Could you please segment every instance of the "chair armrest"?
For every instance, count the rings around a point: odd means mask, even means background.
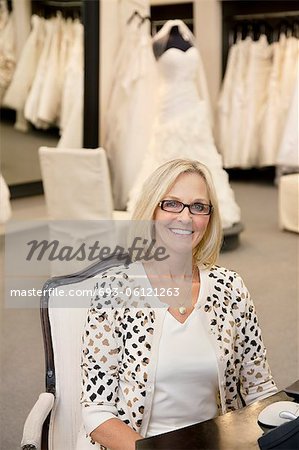
[[[43,424],[45,420],[50,412],[52,410],[55,398],[53,394],[49,393],[42,393],[28,415],[24,425],[23,431],[23,435],[21,443],[21,448],[24,450],[40,450],[41,446],[41,441]]]

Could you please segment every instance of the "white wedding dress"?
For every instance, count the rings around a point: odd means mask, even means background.
[[[145,179],[159,166],[166,161],[178,158],[186,158],[198,160],[208,166],[212,174],[218,197],[223,228],[227,228],[240,221],[240,210],[235,201],[233,192],[230,186],[227,173],[223,170],[222,159],[215,146],[212,135],[207,102],[200,98],[197,83],[198,69],[200,56],[196,47],[192,46],[185,52],[177,48],[168,48],[157,61],[158,69],[161,77],[159,97],[159,106],[148,150],[145,157],[136,181],[131,191],[127,210],[132,211]]]
[[[125,210],[130,191],[134,184],[134,180],[146,153],[155,115],[156,97],[151,93],[155,91],[155,84],[157,76],[157,70],[153,52],[148,20],[141,24],[139,17],[135,16],[131,22],[126,25],[126,31],[123,36],[121,45],[115,59],[114,70],[114,78],[111,84],[108,106],[105,116],[105,126],[104,147],[107,152],[111,172],[114,203],[114,209]]]

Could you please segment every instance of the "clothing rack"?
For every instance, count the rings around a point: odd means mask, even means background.
[[[94,38],[100,35],[100,0],[42,0],[39,4],[46,9],[49,8],[50,12],[57,10],[61,11],[67,15],[71,13],[76,15],[79,12],[82,18],[84,29],[84,101],[83,124],[83,148],[97,148],[99,145],[99,80],[100,51],[99,38]],[[32,3],[37,3],[36,0]]]
[[[274,19],[278,18],[278,19],[282,18],[295,17],[299,17],[299,10],[297,11],[287,11],[268,13],[252,14],[248,14],[234,15],[232,18],[237,21],[248,20],[259,20]]]
[[[83,5],[83,0],[69,1],[43,0],[43,2],[45,5],[54,7],[59,8],[69,8],[82,7]]]
[[[299,14],[298,3],[291,0],[284,0],[284,2],[272,2],[265,0],[243,0],[242,2],[235,0],[221,2],[222,8],[222,72],[224,76],[229,48],[238,36],[242,35],[243,39],[247,35],[251,35],[254,39],[258,39],[261,34],[266,34],[270,43],[277,40],[279,35],[283,31],[298,37],[299,33],[298,30]]]
[[[229,28],[228,42],[230,47],[241,35],[242,37],[251,36],[255,41],[259,38],[261,34],[265,34],[267,36],[269,43],[277,41],[281,32],[298,37],[299,37],[299,11],[287,11],[283,12],[278,12],[258,14],[247,14],[235,15],[232,17],[230,29]]]
[[[50,17],[59,10],[65,17],[81,18],[84,26],[84,65],[85,69],[84,74],[84,111],[83,115],[84,119],[83,130],[83,147],[88,148],[97,148],[99,144],[99,39],[94,39],[101,34],[99,29],[100,11],[100,0],[32,0],[32,14],[41,14],[45,17]]]
[[[59,11],[65,17],[81,18],[83,14],[84,1],[80,0],[73,1],[41,0],[31,0],[32,9],[32,13],[35,14],[41,15],[46,18],[50,18]]]

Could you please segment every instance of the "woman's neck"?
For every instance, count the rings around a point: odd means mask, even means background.
[[[191,257],[186,259],[177,257],[177,258],[171,256],[163,261],[150,261],[145,264],[147,271],[151,273],[156,274],[166,279],[173,280],[188,280],[192,279],[192,275],[196,266],[193,262]]]

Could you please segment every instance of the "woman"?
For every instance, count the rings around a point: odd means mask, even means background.
[[[102,274],[96,286],[95,298],[89,312],[85,329],[82,367],[83,387],[82,399],[84,428],[94,441],[112,450],[134,450],[136,440],[209,419],[242,406],[241,398],[246,405],[277,392],[266,359],[266,354],[252,301],[239,275],[229,270],[215,265],[221,244],[221,226],[215,190],[208,169],[197,161],[185,160],[173,160],[162,165],[148,178],[140,195],[133,218],[154,240],[156,249],[165,248],[162,258],[149,258],[109,270]],[[145,255],[149,243],[145,238]]]

